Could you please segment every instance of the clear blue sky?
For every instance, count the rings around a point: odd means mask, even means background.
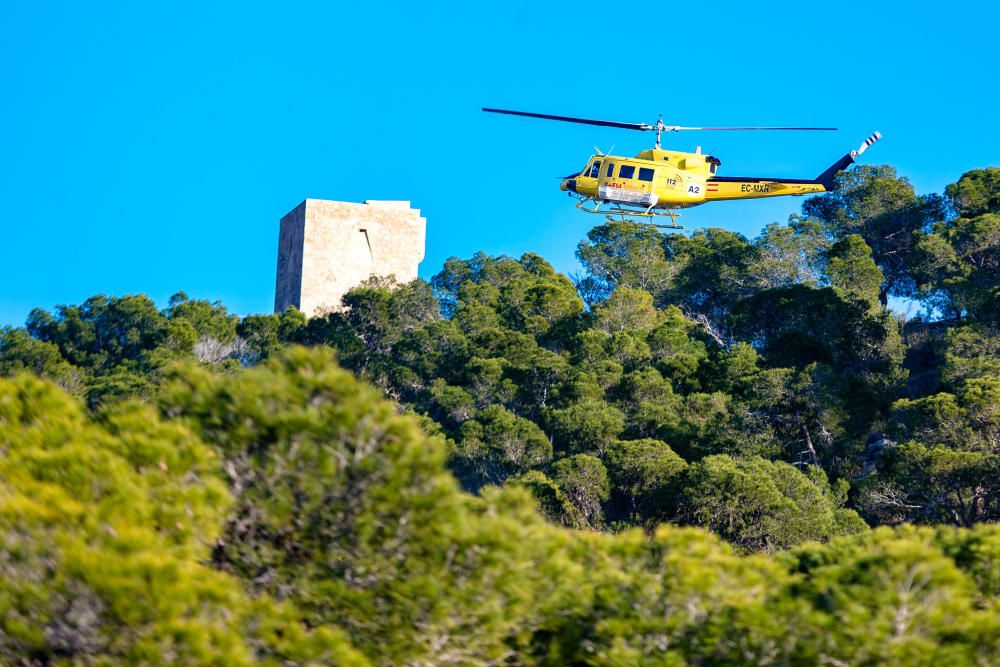
[[[420,275],[431,277],[447,257],[538,251],[562,271],[575,271],[574,248],[600,218],[579,213],[559,190],[557,177],[583,165],[594,145],[630,154],[651,145],[647,134],[482,114],[481,105],[652,123],[660,112],[672,124],[794,124],[839,126],[840,133],[691,133],[669,136],[670,146],[688,150],[698,144],[723,160],[722,174],[757,173],[811,178],[877,128],[886,136],[865,158],[895,165],[922,192],[940,191],[967,169],[998,163],[998,2],[814,3],[542,3],[516,0],[490,3],[107,3],[8,2],[0,4],[0,250],[0,324],[21,324],[31,307],[80,302],[91,294],[147,293],[160,303],[181,288],[196,297],[221,300],[241,314],[271,310],[279,217],[306,197],[352,200],[409,199],[428,219],[427,254]],[[797,211],[800,200],[788,198],[762,202],[721,203],[684,212],[687,227],[725,226],[753,237],[762,226]]]

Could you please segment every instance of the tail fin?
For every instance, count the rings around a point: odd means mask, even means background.
[[[872,145],[883,136],[877,131],[871,135],[861,144],[857,150],[853,150],[848,154],[841,158],[818,176],[815,181],[823,186],[828,191],[834,189],[835,185],[834,179],[837,174],[850,166],[862,154]]]
[[[815,180],[824,187],[828,191],[835,189],[835,184],[834,180],[836,175],[847,168],[854,163],[854,156],[850,153],[841,158],[818,176]]]

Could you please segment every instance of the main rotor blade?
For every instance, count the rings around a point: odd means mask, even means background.
[[[839,128],[825,127],[731,127],[699,127],[677,126],[666,126],[664,130],[671,131],[689,130],[710,131],[723,131],[736,130],[740,131],[757,130],[795,130],[818,131],[835,131]]]
[[[488,108],[482,108],[482,111],[487,112],[520,116],[560,121],[599,126],[611,127],[634,130],[646,131],[656,129],[652,126],[644,123],[626,123],[622,122],[588,119],[517,111]]]

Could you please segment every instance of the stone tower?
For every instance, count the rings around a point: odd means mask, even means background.
[[[416,279],[418,266],[424,255],[426,220],[406,201],[366,201],[362,204],[314,199],[307,199],[281,219],[280,226],[275,301],[275,312],[281,312],[293,305],[310,317],[341,308],[341,298],[349,290],[373,275],[383,277],[394,276],[399,283]]]

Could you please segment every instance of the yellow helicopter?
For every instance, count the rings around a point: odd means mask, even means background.
[[[578,199],[577,207],[585,212],[640,217],[669,216],[672,224],[656,226],[676,228],[677,210],[716,201],[822,193],[833,189],[836,174],[850,166],[869,147],[882,137],[877,130],[856,149],[845,155],[814,179],[804,179],[715,175],[721,162],[718,158],[701,153],[700,147],[693,153],[661,149],[661,133],[694,130],[712,131],[761,130],[833,131],[837,128],[819,127],[693,127],[665,125],[660,117],[655,124],[598,120],[489,108],[481,108],[487,112],[633,130],[657,132],[655,146],[632,157],[598,154],[591,157],[583,171],[563,178],[559,188]]]

